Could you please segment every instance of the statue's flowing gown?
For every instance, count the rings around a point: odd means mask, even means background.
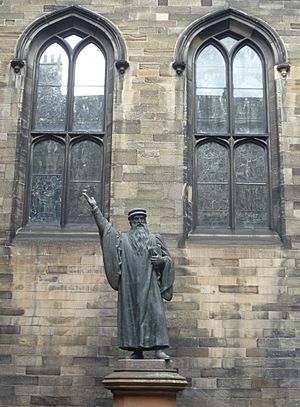
[[[118,291],[118,344],[120,348],[129,350],[134,349],[156,349],[170,346],[163,303],[163,298],[169,301],[172,297],[172,290],[174,279],[174,269],[172,260],[166,247],[160,235],[150,234],[150,244],[165,260],[163,268],[158,271],[154,270],[150,260],[150,253],[146,252],[142,255],[136,254],[131,245],[128,234],[121,234],[113,228],[111,224],[102,216],[101,212],[94,211],[94,216],[99,229],[101,240],[105,270],[108,281],[113,288]]]

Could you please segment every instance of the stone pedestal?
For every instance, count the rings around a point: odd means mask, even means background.
[[[104,386],[112,391],[113,395],[113,407],[176,407],[176,396],[177,392],[183,389],[187,384],[186,379],[178,374],[178,370],[173,368],[170,361],[154,359],[134,360],[128,358],[123,360],[119,360],[118,365],[114,372],[107,376],[103,381]]]

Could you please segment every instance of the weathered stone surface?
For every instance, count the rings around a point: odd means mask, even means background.
[[[46,406],[67,406],[70,404],[70,400],[66,397],[62,397],[44,396],[31,396],[30,403],[31,401],[31,405]]]
[[[171,343],[170,353],[175,364],[187,378],[189,386],[178,398],[178,407],[297,407],[300,403],[299,390],[300,268],[300,142],[299,138],[300,56],[299,1],[205,0],[135,0],[124,2],[117,0],[78,0],[71,2],[106,17],[115,25],[126,42],[126,57],[131,65],[124,75],[114,74],[112,129],[112,180],[109,193],[111,218],[116,228],[127,230],[126,211],[135,205],[145,206],[148,210],[151,230],[164,233],[175,260],[177,277],[173,302],[166,306]],[[24,91],[32,88],[32,81],[24,76],[28,69],[28,62],[25,57],[25,68],[17,76],[10,66],[18,43],[27,27],[53,12],[62,11],[67,2],[24,1],[17,4],[9,0],[0,2],[0,249],[0,405],[5,407],[54,406],[111,406],[111,396],[101,383],[104,376],[112,371],[120,357],[126,357],[128,353],[118,350],[116,340],[116,313],[117,293],[111,291],[105,280],[98,240],[88,240],[78,234],[76,240],[44,237],[10,241],[10,235],[16,224],[16,217],[21,227],[26,200],[25,195],[28,138],[23,130],[31,124],[20,111],[30,109]],[[279,240],[261,244],[242,238],[233,243],[223,239],[220,245],[212,237],[184,245],[182,234],[184,229],[183,200],[186,189],[185,180],[188,127],[187,116],[191,102],[186,95],[186,71],[179,77],[171,67],[178,38],[188,25],[197,19],[225,7],[236,8],[267,24],[284,42],[292,68],[284,80],[274,67],[277,115],[279,140],[280,172],[271,168],[272,183],[280,178],[281,194],[280,214],[284,247]]]

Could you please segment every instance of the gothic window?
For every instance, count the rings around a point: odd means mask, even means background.
[[[227,34],[213,37],[204,42],[195,55],[194,70],[194,152],[195,156],[194,165],[194,207],[196,228],[218,228],[235,230],[253,228],[270,228],[269,135],[267,105],[266,78],[266,63],[263,55],[256,45],[240,36]]]
[[[183,91],[186,82],[187,94],[187,129],[185,141],[184,198],[184,238],[202,239],[206,234],[211,234],[222,239],[232,235],[233,240],[240,234],[254,237],[258,234],[277,239],[277,234],[283,235],[285,227],[281,204],[282,188],[280,180],[278,124],[275,80],[284,80],[289,69],[285,47],[279,35],[265,22],[244,12],[229,8],[206,15],[189,24],[180,36],[176,44],[175,59],[172,65],[178,75],[188,81],[181,81]]]
[[[112,121],[113,99],[120,100],[118,93],[121,86],[114,85],[121,83],[123,74],[129,65],[126,59],[126,47],[123,39],[116,27],[106,18],[83,7],[72,5],[55,11],[39,18],[26,28],[17,44],[15,58],[11,63],[22,85],[22,107],[20,113],[17,150],[16,174],[12,215],[12,235],[16,232],[25,236],[37,236],[41,233],[53,236],[59,233],[71,234],[96,232],[96,228],[81,191],[85,190],[95,197],[105,216],[109,216],[109,206],[112,146]],[[20,64],[22,71],[15,69]]]
[[[28,222],[33,225],[44,224],[60,225],[88,223],[92,222],[88,209],[81,195],[83,189],[88,189],[98,202],[102,201],[103,185],[103,141],[105,137],[105,103],[106,61],[105,54],[100,44],[96,42],[86,34],[69,33],[55,36],[46,42],[38,55],[36,67],[35,92],[32,117],[31,146],[31,169],[30,173]]]

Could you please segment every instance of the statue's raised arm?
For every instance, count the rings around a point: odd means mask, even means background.
[[[119,289],[120,269],[120,257],[119,253],[120,237],[120,233],[109,223],[100,210],[94,197],[88,195],[85,189],[82,193],[88,203],[90,207],[99,231],[100,239],[102,250],[105,271],[107,279],[109,283],[113,289],[117,290]]]
[[[107,226],[108,222],[105,218],[100,210],[94,197],[88,195],[86,191],[87,190],[83,190],[82,195],[84,196],[90,207],[96,223],[98,227],[100,236],[102,237],[106,226]]]

